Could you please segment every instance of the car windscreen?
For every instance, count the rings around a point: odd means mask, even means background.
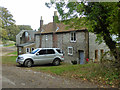
[[[36,49],[32,51],[31,54],[35,54],[39,49]]]

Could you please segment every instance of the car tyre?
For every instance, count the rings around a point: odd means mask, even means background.
[[[60,60],[59,59],[55,59],[53,62],[53,65],[56,66],[60,65]]]
[[[24,64],[25,67],[31,67],[32,65],[32,61],[30,60],[26,60]]]

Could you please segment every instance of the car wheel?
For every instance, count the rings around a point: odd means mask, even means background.
[[[32,65],[32,61],[30,60],[26,60],[24,64],[24,66],[29,67],[33,66]]]
[[[60,65],[60,60],[59,59],[55,59],[53,62],[53,65],[57,66]]]

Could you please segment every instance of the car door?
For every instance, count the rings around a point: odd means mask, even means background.
[[[52,49],[47,49],[46,58],[46,63],[52,63],[54,59],[55,55],[55,51]]]
[[[36,57],[37,64],[45,64],[46,56],[46,49],[42,49],[38,52],[38,56],[37,54]]]

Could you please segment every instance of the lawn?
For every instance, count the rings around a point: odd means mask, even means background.
[[[117,68],[110,68],[104,67],[100,64],[94,63],[90,63],[82,65],[76,64],[78,65],[73,65],[65,63],[63,63],[59,66],[46,65],[38,66],[34,66],[28,69],[31,69],[35,71],[39,71],[48,73],[56,75],[58,75],[71,78],[85,80],[95,83],[97,83],[105,85],[111,85],[112,87],[117,86],[120,80],[119,76],[120,70],[119,72]],[[16,61],[17,56],[3,56],[2,59],[2,63],[5,64],[15,65],[17,64]]]
[[[8,47],[15,46],[15,44],[13,42],[12,44],[4,45],[4,47]]]
[[[12,55],[10,54],[15,55],[17,56],[17,51],[9,53],[6,55]]]
[[[2,56],[2,64],[4,64],[15,65],[16,64],[16,60],[17,56]]]

